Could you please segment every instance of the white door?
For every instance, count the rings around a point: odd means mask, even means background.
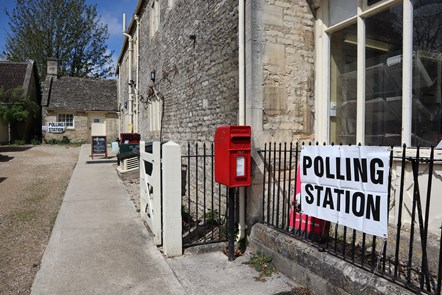
[[[105,115],[103,114],[90,114],[89,117],[91,129],[91,136],[106,136],[106,128]]]

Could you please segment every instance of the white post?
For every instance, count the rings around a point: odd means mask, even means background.
[[[140,204],[140,215],[143,220],[145,216],[145,209],[147,202],[147,192],[145,174],[145,163],[143,157],[144,152],[145,154],[145,141],[140,141],[139,146],[140,155],[139,174]]]
[[[360,4],[358,7],[357,30],[357,36],[358,34],[357,43],[357,104],[356,117],[357,123],[356,140],[355,144],[365,144],[365,112],[366,104],[365,106],[366,94],[365,96],[366,89],[365,85],[366,81],[366,42],[366,36],[365,21],[360,15],[362,12]]]
[[[152,146],[153,150],[152,152],[153,156],[152,184],[153,188],[153,194],[150,195],[152,207],[152,224],[153,226],[152,231],[154,235],[154,241],[155,245],[161,245],[162,241],[162,235],[161,220],[162,216],[161,205],[161,200],[162,196],[161,191],[161,145],[159,141],[154,141]]]
[[[182,229],[181,206],[181,150],[179,145],[173,142],[169,142],[163,145],[162,172],[162,177],[163,181],[162,185],[163,199],[163,247],[165,255],[170,256],[177,256],[182,255]]]
[[[413,67],[413,5],[411,0],[405,0],[403,4],[403,65],[402,87],[403,91],[402,96],[402,132],[401,134],[402,142],[409,146],[411,145],[412,123],[411,125],[412,117],[412,105]]]

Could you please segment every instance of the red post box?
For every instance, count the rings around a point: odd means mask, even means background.
[[[238,187],[249,186],[251,182],[251,126],[222,126],[217,128],[214,141],[215,143],[215,181],[225,185],[231,188]]]

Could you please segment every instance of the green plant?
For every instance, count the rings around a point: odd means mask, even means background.
[[[243,263],[255,268],[255,270],[259,272],[259,273],[258,277],[255,277],[255,280],[264,282],[265,281],[266,281],[265,277],[270,277],[276,270],[272,263],[272,257],[259,253],[257,253],[252,256],[249,261]]]
[[[49,144],[71,144],[71,143],[70,139],[66,136],[63,136],[62,139],[52,138],[46,141]]]
[[[39,139],[38,138],[34,138],[31,140],[31,144],[34,145],[39,145],[41,143]]]
[[[6,90],[2,87],[0,87],[0,118],[4,123],[9,124],[17,122],[23,121],[32,116],[35,116],[39,111],[39,107],[37,103],[33,101],[23,88],[24,87],[19,86],[12,89]]]
[[[205,215],[205,219],[207,223],[212,223],[218,225],[223,223],[223,221],[218,211],[217,210],[211,211],[209,208],[209,210]]]
[[[70,139],[66,136],[63,136],[63,137],[60,142],[62,144],[69,144],[70,143]]]
[[[35,217],[35,212],[33,211],[25,211],[21,212],[17,212],[15,215],[15,219],[20,222],[28,222],[32,221]]]
[[[314,293],[308,288],[301,286],[297,286],[299,287],[293,287],[291,291],[291,294],[296,295],[314,295]]]
[[[18,139],[13,141],[13,145],[24,145],[25,143],[25,141],[23,140]]]
[[[50,138],[52,139],[49,139],[45,142],[48,144],[59,144],[59,140],[54,138]]]
[[[247,238],[242,238],[244,239],[239,240],[236,245],[236,246],[242,255],[244,253],[247,247],[248,243]]]

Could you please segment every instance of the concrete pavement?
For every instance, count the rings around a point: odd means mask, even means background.
[[[123,184],[112,165],[115,161],[95,156],[93,161],[89,156],[91,145],[82,145],[80,155],[64,197],[50,240],[43,257],[40,269],[34,281],[31,294],[233,294],[273,294],[289,291],[295,283],[278,273],[265,282],[258,282],[254,278],[259,274],[247,265],[241,264],[249,258],[243,256],[232,263],[227,261],[227,257],[220,252],[196,255],[186,255],[174,258],[165,258],[153,243],[150,235],[141,221],[124,188]]]

